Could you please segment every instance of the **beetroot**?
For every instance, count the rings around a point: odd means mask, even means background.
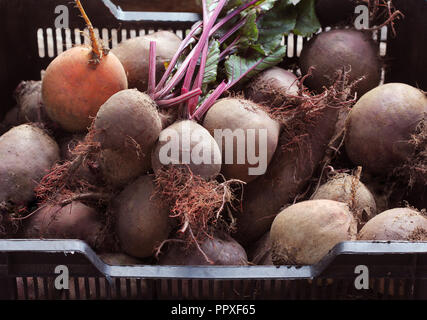
[[[161,130],[161,120],[155,104],[149,96],[135,89],[123,90],[115,94],[104,103],[99,110],[94,121],[95,139],[100,142],[102,149],[123,150],[131,150],[139,154],[139,157],[146,159],[146,165],[149,169],[151,150],[157,139]]]
[[[79,239],[86,241],[90,245],[96,248],[100,245],[101,233],[103,226],[96,210],[77,201],[74,201],[69,204],[64,206],[56,205],[47,205],[31,216],[26,222],[24,233],[28,238]]]
[[[102,104],[114,94],[129,87],[125,71],[120,61],[115,55],[100,47],[92,25],[83,8],[80,1],[76,0],[76,4],[85,20],[90,34],[91,46],[79,46],[73,47],[59,54],[48,66],[42,81],[42,96],[49,118],[60,125],[65,130],[71,132],[82,132],[86,131]]]
[[[286,100],[287,95],[297,95],[299,90],[298,85],[298,78],[291,72],[278,67],[272,67],[262,72],[253,79],[248,85],[245,90],[245,94],[248,99],[271,108],[272,107],[283,104]]]
[[[307,265],[314,264],[321,260],[335,245],[342,241],[355,240],[357,233],[357,223],[347,205],[340,202],[329,200],[310,200],[295,204],[285,209],[277,215],[271,227],[270,236],[272,251],[272,259],[275,264],[286,264]]]
[[[385,240],[418,241],[427,241],[427,217],[422,213],[410,208],[394,208],[381,213],[372,219],[363,227],[358,236],[358,240]]]
[[[201,243],[200,247],[209,259],[209,263],[197,247],[194,245],[187,249],[186,244],[179,242],[169,244],[168,250],[160,256],[159,264],[166,265],[207,265],[211,264],[218,265],[247,265],[247,256],[245,251],[242,246],[230,237],[224,234],[220,234],[212,238],[208,238]]]
[[[116,199],[112,208],[115,214],[117,235],[119,239],[121,247],[125,253],[138,258],[143,258],[151,256],[155,251],[156,246],[160,245],[168,237],[170,230],[169,212],[158,197],[154,196],[154,185],[153,180],[150,176],[146,175],[139,178],[125,188]]]
[[[165,63],[169,63],[172,58],[180,46],[181,40],[177,35],[169,31],[159,31],[152,34],[141,36],[123,41],[117,47],[112,50],[112,52],[120,61],[125,69],[129,85],[129,88],[136,88],[141,91],[146,91],[148,85],[149,63],[149,53],[150,41],[156,42],[156,79],[160,79],[165,71]]]
[[[354,163],[373,173],[386,175],[391,173],[396,168],[403,165],[405,161],[409,161],[415,147],[411,143],[411,135],[415,134],[417,129],[427,112],[427,98],[424,93],[416,88],[400,83],[390,83],[378,87],[370,91],[360,98],[352,110],[347,123],[347,134],[345,142],[346,151],[350,159]],[[420,131],[420,143],[424,133]]]
[[[279,122],[275,121],[260,107],[256,104],[248,100],[232,98],[225,98],[216,102],[208,111],[203,122],[203,126],[214,136],[217,142],[221,147],[223,163],[222,164],[222,172],[226,178],[238,179],[247,182],[251,181],[264,174],[272,158],[277,146],[280,130],[280,126]],[[217,129],[223,133],[221,137],[214,134]],[[229,146],[233,146],[232,153]]]
[[[355,81],[365,77],[354,87],[353,92],[357,92],[359,97],[380,83],[380,76],[381,66],[378,54],[378,46],[372,39],[370,33],[351,29],[335,29],[330,31],[321,33],[314,36],[304,47],[301,53],[299,62],[303,74],[307,74],[311,66],[315,68],[312,72],[312,76],[307,79],[305,83],[309,88],[319,93],[333,82],[335,72],[344,68],[349,69],[350,81]]]
[[[139,176],[147,172],[147,167],[143,159],[140,159],[135,152],[127,151],[129,152],[121,151],[114,151],[110,149],[101,150],[99,161],[99,167],[104,180],[109,186],[116,187],[122,187],[124,186]]]
[[[42,81],[22,81],[18,86],[15,91],[15,98],[19,107],[19,118],[22,123],[31,122],[37,122],[46,124],[50,126],[50,127],[54,126],[52,122],[48,117],[42,97]]]
[[[24,124],[11,129],[0,137],[0,154],[2,158],[0,164],[0,203],[4,201],[19,205],[26,204],[35,198],[34,189],[38,183],[55,162],[59,160],[59,149],[57,143],[43,130],[32,125]]]
[[[219,173],[221,169],[221,153],[217,143],[207,130],[195,122],[188,120],[184,120],[176,122],[162,131],[159,137],[159,140],[152,153],[151,160],[155,173],[164,167],[177,166],[188,167],[193,174],[198,175],[206,179],[211,179],[216,177]]]
[[[312,195],[311,199],[327,199],[342,202],[347,204],[356,219],[358,223],[358,227],[360,228],[368,221],[376,215],[376,205],[374,197],[365,185],[361,182],[359,177],[353,175],[343,174],[338,174],[330,179],[329,181],[324,184]]]

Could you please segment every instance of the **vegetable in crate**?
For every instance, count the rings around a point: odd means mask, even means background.
[[[200,125],[193,121],[186,120],[176,122],[161,132],[157,144],[154,149],[151,157],[153,170],[157,172],[164,167],[169,167],[173,165],[180,165],[188,168],[191,173],[206,179],[213,179],[218,175],[221,169],[221,152],[217,143],[207,130]]]
[[[146,166],[139,156],[136,151],[130,151],[126,152],[122,151],[115,151],[110,149],[100,150],[99,158],[98,162],[101,173],[104,180],[108,185],[119,188],[124,186],[139,176],[147,172]]]
[[[354,107],[350,114],[347,124],[347,133],[345,143],[346,152],[353,163],[364,166],[365,170],[375,175],[389,178],[394,183],[388,183],[390,191],[390,202],[398,207],[402,201],[408,201],[419,209],[427,208],[427,124],[427,97],[425,93],[414,87],[401,83],[388,83],[372,90],[365,94]]]
[[[204,118],[203,125],[215,138],[222,150],[222,172],[226,178],[238,179],[247,182],[251,181],[264,174],[272,158],[277,146],[280,132],[280,123],[274,120],[260,107],[256,104],[248,100],[233,98],[225,98],[216,102],[209,110]],[[214,135],[217,130],[223,133],[220,135]]]
[[[86,21],[91,37],[91,47],[81,46],[74,47],[62,53],[51,62],[42,81],[42,94],[48,116],[65,130],[73,132],[85,131],[91,125],[91,117],[95,116],[102,104],[116,92],[127,89],[128,85],[126,75],[123,66],[115,55],[100,47],[99,43],[94,33],[93,28],[81,5],[80,1],[76,0],[77,5]]]
[[[25,220],[24,229],[24,234],[26,238],[45,239],[78,239],[83,240],[95,249],[102,244],[102,232],[103,226],[100,216],[96,210],[78,201],[73,201],[66,205],[52,205],[48,204],[44,206],[40,207],[40,209]]]
[[[45,108],[42,98],[42,91],[41,89],[42,85],[41,81],[22,81],[17,87],[14,92],[14,97],[16,101],[17,105],[11,109],[7,113],[3,121],[3,125],[8,129],[26,123],[39,123],[50,129],[54,129],[56,127],[48,117]]]
[[[378,45],[372,40],[370,32],[350,29],[335,29],[330,31],[320,33],[311,38],[302,50],[299,61],[302,73],[307,74],[310,68],[315,67],[312,71],[312,76],[307,78],[306,83],[309,88],[319,93],[321,92],[332,83],[336,71],[345,68],[349,70],[349,81],[359,81],[355,85],[353,91],[357,93],[358,97],[379,85],[380,81],[381,65],[380,59],[378,53]]]
[[[45,131],[35,126],[27,124],[23,124],[13,128],[0,137],[0,154],[2,158],[0,165],[0,203],[4,203],[9,202],[15,205],[25,205],[35,198],[34,188],[46,173],[60,157],[58,145]]]
[[[308,200],[292,205],[285,209],[277,215],[271,227],[270,235],[272,251],[271,253],[274,264],[310,265],[319,262],[338,242],[355,240],[357,233],[357,223],[347,205],[343,203],[331,200]]]
[[[241,245],[229,236],[225,234],[217,234],[210,238],[205,239],[200,245],[201,249],[207,255],[208,261],[193,243],[189,248],[187,244],[181,241],[170,242],[166,251],[159,256],[159,264],[164,265],[243,265],[247,265],[247,256],[245,251]]]
[[[119,194],[111,208],[116,220],[116,231],[122,249],[125,253],[138,258],[143,258],[148,257],[154,254],[156,247],[166,240],[171,230],[171,224],[167,208],[161,200],[154,193],[155,185],[151,176],[143,175],[129,185]]]
[[[358,223],[358,227],[359,229],[367,222],[376,215],[376,205],[374,197],[368,189],[360,180],[360,176],[356,175],[351,175],[343,173],[344,174],[337,174],[324,184],[319,187],[311,197],[312,200],[321,199],[327,199],[345,203],[348,205]]]
[[[156,42],[156,78],[160,79],[165,71],[165,67],[179,48],[181,41],[179,37],[173,33],[168,31],[159,31],[152,34],[129,39],[124,41],[111,51],[122,63],[127,76],[129,88],[136,88],[144,93],[148,88],[149,62],[149,54],[150,42],[152,41]]]
[[[417,142],[426,143],[425,121],[427,112],[427,97],[421,90],[403,83],[388,83],[371,90],[360,98],[351,111],[348,119],[345,146],[348,156],[353,163],[360,165],[366,170],[375,174],[388,175],[396,168],[411,160],[416,161],[414,152],[419,151],[419,163],[412,163],[415,173],[419,164],[419,178],[426,182],[426,178],[421,176],[422,172],[422,167],[426,165],[427,157],[423,148],[427,144],[416,146]]]
[[[420,212],[412,208],[395,208],[382,212],[368,222],[360,231],[358,237],[359,240],[378,240],[411,241],[427,241],[427,218],[424,212]]]
[[[148,171],[151,167],[151,153],[154,146],[161,131],[162,127],[161,119],[156,105],[149,96],[135,89],[128,89],[118,92],[111,97],[100,107],[93,124],[94,140],[100,143],[100,147],[103,151],[101,170],[108,181],[114,184],[124,184],[132,179]],[[126,161],[130,161],[128,165],[122,166]]]
[[[283,104],[288,96],[297,95],[299,90],[299,81],[295,75],[291,72],[278,67],[273,67],[264,71],[257,76],[250,82],[245,90],[245,95],[248,99],[266,106],[268,108],[272,108],[275,106],[279,106]]]
[[[22,81],[18,86],[15,91],[15,98],[19,107],[19,117],[22,123],[31,122],[35,122],[47,124],[51,126],[53,125],[48,117],[46,113],[45,107],[42,98],[42,81]]]

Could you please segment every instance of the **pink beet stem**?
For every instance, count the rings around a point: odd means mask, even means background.
[[[245,19],[247,18],[243,19],[238,23],[223,36],[219,39],[219,43],[223,43],[233,34],[239,29],[246,23],[247,19]]]
[[[196,80],[193,85],[193,90],[197,88],[201,88],[203,83],[204,73],[206,65],[208,54],[208,50],[209,46],[207,41],[203,50],[201,63]],[[191,115],[195,110],[197,105],[198,99],[199,98],[193,98],[189,100],[188,101],[188,115]]]
[[[186,37],[181,43],[179,48],[173,57],[167,68],[166,72],[165,72],[156,88],[156,92],[158,92],[163,85],[164,85],[175,66],[178,59],[182,54],[184,49],[185,49],[188,44],[202,24],[200,20],[189,33]]]
[[[190,120],[195,119],[199,121],[214,103],[222,94],[227,88],[227,84],[224,80],[214,91],[190,117]]]
[[[199,58],[202,51],[205,46],[205,44],[208,40],[211,30],[217,18],[224,6],[227,0],[219,0],[219,2],[213,13],[209,19],[207,25],[203,24],[203,30],[202,35],[196,46],[196,51],[192,58],[188,67],[186,75],[184,79],[183,89],[189,90],[197,64]]]
[[[182,103],[190,99],[201,95],[202,92],[200,88],[196,88],[196,89],[186,93],[174,98],[167,100],[161,100],[157,101],[157,106],[169,107]]]
[[[195,47],[189,55],[188,55],[179,69],[165,87],[157,92],[154,96],[156,100],[160,98],[162,98],[172,90],[176,85],[184,76],[186,71],[186,69],[190,61],[190,60],[194,54],[195,49]]]
[[[252,5],[256,4],[259,0],[253,0],[248,3],[244,4],[240,7],[236,9],[231,13],[225,17],[220,20],[211,30],[209,35],[211,36],[212,35],[228,22],[243,11]]]
[[[156,82],[156,42],[154,41],[150,41],[149,58],[149,68],[148,89],[148,93],[153,100],[154,97],[154,93]]]

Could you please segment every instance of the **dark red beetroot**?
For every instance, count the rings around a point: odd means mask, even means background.
[[[247,265],[247,256],[245,250],[233,239],[225,235],[208,239],[201,243],[201,248],[212,261],[214,265],[229,265],[238,266]],[[203,293],[208,297],[222,297],[231,299],[241,297],[235,290],[228,290],[225,286],[221,287],[220,281],[215,281],[212,287],[212,282],[207,280],[193,281],[183,279],[179,285],[182,285],[181,289],[175,280],[171,284],[171,290],[161,290],[159,293],[159,299],[172,299],[193,298],[191,291]],[[187,249],[187,244],[176,242],[177,243],[170,242],[165,252],[160,255],[159,265],[211,265],[202,254],[199,249],[193,245]],[[249,296],[253,292],[248,292]]]
[[[348,156],[353,163],[360,165],[366,170],[373,173],[384,175],[388,175],[396,168],[408,160],[414,150],[410,142],[412,134],[416,133],[417,128],[427,113],[427,98],[423,92],[414,87],[401,83],[388,83],[370,91],[360,98],[351,111],[348,119],[345,145]],[[422,137],[420,131],[420,142]]]
[[[150,42],[153,41],[157,43],[156,48],[156,79],[160,79],[162,77],[165,70],[165,64],[171,61],[176,51],[178,50],[182,40],[175,34],[169,31],[162,30],[151,34],[125,40],[112,50],[112,53],[115,54],[122,64],[125,70],[129,84],[129,88],[136,88],[143,92],[147,91],[148,84],[149,64],[149,54]]]
[[[169,244],[166,252],[161,254],[159,258],[159,264],[166,265],[208,265],[212,264],[217,265],[246,265],[248,259],[245,251],[242,246],[229,236],[223,234],[221,235],[217,235],[211,239],[209,238],[205,239],[200,245],[200,249],[204,252],[211,262],[207,261],[199,249],[193,244],[188,248],[184,242],[173,242]]]
[[[216,141],[221,148],[223,162],[221,166],[221,171],[227,179],[238,179],[245,182],[252,181],[264,173],[262,169],[266,169],[267,165],[271,160],[276,149],[280,132],[280,123],[274,120],[257,104],[245,99],[229,98],[225,98],[216,102],[209,110],[206,114],[202,125],[215,137]],[[265,168],[261,168],[260,163],[255,164],[251,163],[250,156],[250,131],[254,132],[255,154],[260,154],[265,146]],[[221,138],[215,135],[216,130],[221,130],[220,133],[230,129],[233,134],[238,133],[242,129],[244,141],[239,138],[239,136],[230,143],[229,135],[224,134]],[[233,152],[232,159],[227,149],[233,142]],[[260,131],[265,130],[265,139],[264,141]],[[240,158],[243,152],[243,159]],[[244,145],[241,151],[241,145]]]
[[[313,37],[304,47],[301,53],[300,60],[300,66],[303,74],[307,74],[310,67],[314,67],[312,74],[305,82],[308,87],[318,93],[322,92],[325,86],[329,86],[333,80],[335,72],[344,68],[350,68],[350,82],[366,77],[355,86],[353,91],[357,93],[359,97],[379,84],[381,67],[378,51],[378,47],[371,37],[371,33],[349,29],[336,29],[327,32],[323,32]]]
[[[22,81],[18,86],[15,91],[15,98],[19,107],[19,118],[22,123],[31,122],[37,122],[46,124],[50,127],[55,126],[49,118],[46,112],[42,97],[42,81]]]
[[[167,238],[170,231],[170,225],[169,212],[158,196],[154,196],[155,185],[151,176],[143,175],[126,187],[115,199],[112,209],[116,219],[116,232],[123,252],[137,258],[142,258],[149,257],[155,252],[155,248]]]
[[[273,107],[277,105],[281,105],[285,100],[287,94],[294,95],[298,95],[298,79],[293,73],[284,69],[277,67],[272,67],[262,72],[250,82],[245,90],[245,94],[248,99],[260,104],[262,104],[268,107]]]
[[[120,91],[112,96],[102,105],[95,118],[94,123],[95,139],[100,142],[101,150],[101,154],[100,169],[106,181],[114,186],[122,186],[148,171],[151,167],[151,153],[154,146],[162,129],[162,123],[155,102],[147,95],[135,89],[129,89]]]
[[[80,239],[85,241],[91,246],[96,247],[101,244],[101,231],[103,227],[96,210],[77,201],[74,201],[63,207],[59,205],[48,205],[44,207],[27,219],[24,231],[26,238],[67,239]]]

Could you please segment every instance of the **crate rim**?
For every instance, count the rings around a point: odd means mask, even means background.
[[[163,22],[196,22],[200,20],[202,16],[198,13],[188,12],[171,12],[149,11],[125,11],[121,9],[119,5],[115,5],[111,0],[101,0],[104,4],[110,11],[115,18],[120,21],[143,21],[150,22],[148,21]]]
[[[391,241],[347,241],[339,243],[320,261],[313,265],[296,266],[292,265],[276,266],[178,266],[141,265],[121,266],[110,265],[104,262],[100,258],[86,242],[79,240],[54,240],[9,239],[0,241],[0,253],[22,253],[26,252],[47,253],[63,253],[69,255],[77,253],[85,256],[96,269],[107,278],[115,278],[119,277],[130,278],[163,279],[198,279],[243,280],[268,279],[272,280],[310,279],[316,278],[340,255],[405,255],[427,254],[427,242]]]

